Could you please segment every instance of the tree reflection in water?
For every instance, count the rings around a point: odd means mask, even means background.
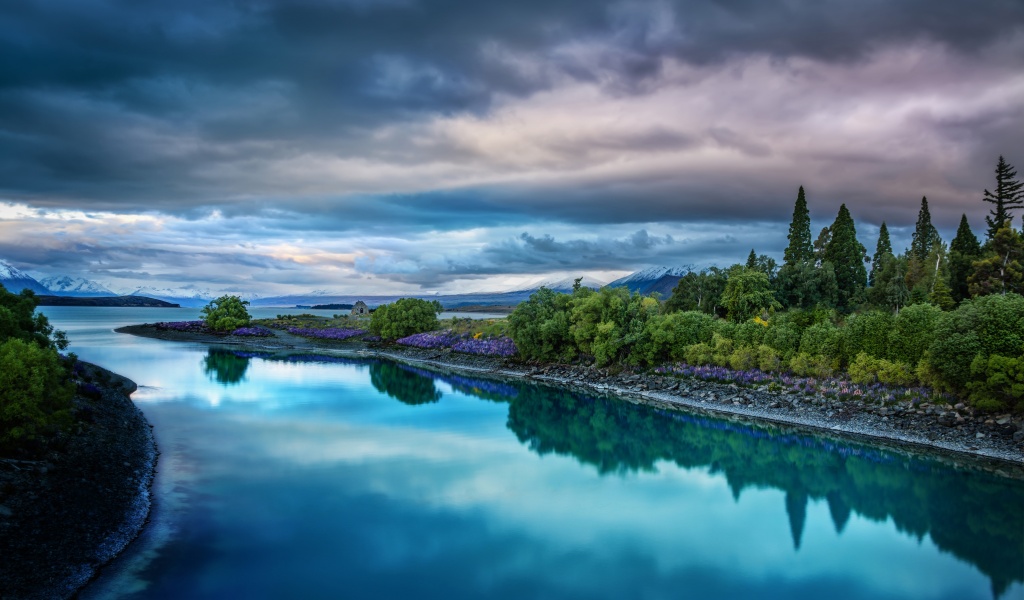
[[[204,371],[211,380],[226,386],[239,384],[244,378],[249,366],[250,358],[232,351],[211,348],[203,360]]]

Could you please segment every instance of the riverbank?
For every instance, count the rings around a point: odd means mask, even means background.
[[[832,436],[853,438],[898,449],[927,449],[1014,478],[1024,478],[1024,420],[1018,415],[981,415],[961,403],[954,406],[904,403],[883,406],[855,400],[840,401],[819,395],[807,395],[790,391],[778,392],[625,370],[619,371],[576,365],[525,365],[512,360],[455,353],[449,350],[426,350],[393,345],[383,346],[350,341],[314,340],[276,331],[274,337],[250,338],[160,330],[151,325],[136,325],[120,328],[118,332],[165,340],[201,342],[262,351],[293,353],[324,353],[350,356],[375,357],[472,372],[482,376],[500,378],[526,378],[546,383],[569,386],[663,408],[691,410],[808,429]]]
[[[87,392],[75,395],[76,422],[71,430],[61,435],[40,459],[28,461],[0,460],[0,599],[44,599],[72,597],[139,534],[149,514],[150,494],[157,454],[150,425],[129,397],[136,389],[135,382],[94,365],[78,362],[78,376],[92,383]]]

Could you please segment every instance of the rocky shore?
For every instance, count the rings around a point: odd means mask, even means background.
[[[630,401],[672,409],[682,409],[736,416],[744,419],[766,421],[824,432],[831,436],[848,437],[896,448],[927,449],[1015,478],[1024,478],[1024,416],[1008,414],[981,414],[962,403],[954,405],[903,402],[892,405],[869,404],[861,401],[840,401],[817,395],[807,395],[794,392],[777,392],[626,370],[602,369],[579,365],[527,365],[512,360],[468,355],[445,350],[426,350],[393,345],[381,346],[349,341],[312,340],[277,331],[275,337],[253,339],[230,336],[218,336],[159,330],[150,324],[124,327],[119,332],[160,339],[212,343],[273,352],[311,352],[376,357],[473,372],[481,376],[501,378],[524,378],[618,396]]]
[[[137,389],[134,382],[94,365],[79,362],[78,374],[91,383],[86,392],[75,396],[76,425],[50,445],[44,455],[34,460],[0,459],[0,596],[3,600],[70,598],[138,535],[146,521],[150,506],[150,491],[157,454],[151,428],[129,396]]]

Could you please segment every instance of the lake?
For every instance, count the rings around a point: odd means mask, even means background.
[[[1024,598],[1024,483],[961,467],[934,457],[906,454],[765,425],[660,410],[564,389],[430,371],[384,361],[277,357],[116,334],[111,330],[124,324],[193,318],[198,310],[49,307],[39,309],[70,336],[72,352],[135,380],[141,387],[132,397],[153,425],[160,452],[151,522],[139,539],[84,592],[82,598],[705,598],[956,599]]]

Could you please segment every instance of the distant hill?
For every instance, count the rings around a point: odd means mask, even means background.
[[[149,307],[180,308],[179,304],[142,296],[118,296],[96,297],[80,297],[45,295],[37,296],[39,306],[80,306],[103,307]]]
[[[46,287],[26,273],[14,267],[5,261],[0,260],[0,283],[9,291],[18,294],[24,289],[28,289],[38,294],[46,294],[50,293]]]

